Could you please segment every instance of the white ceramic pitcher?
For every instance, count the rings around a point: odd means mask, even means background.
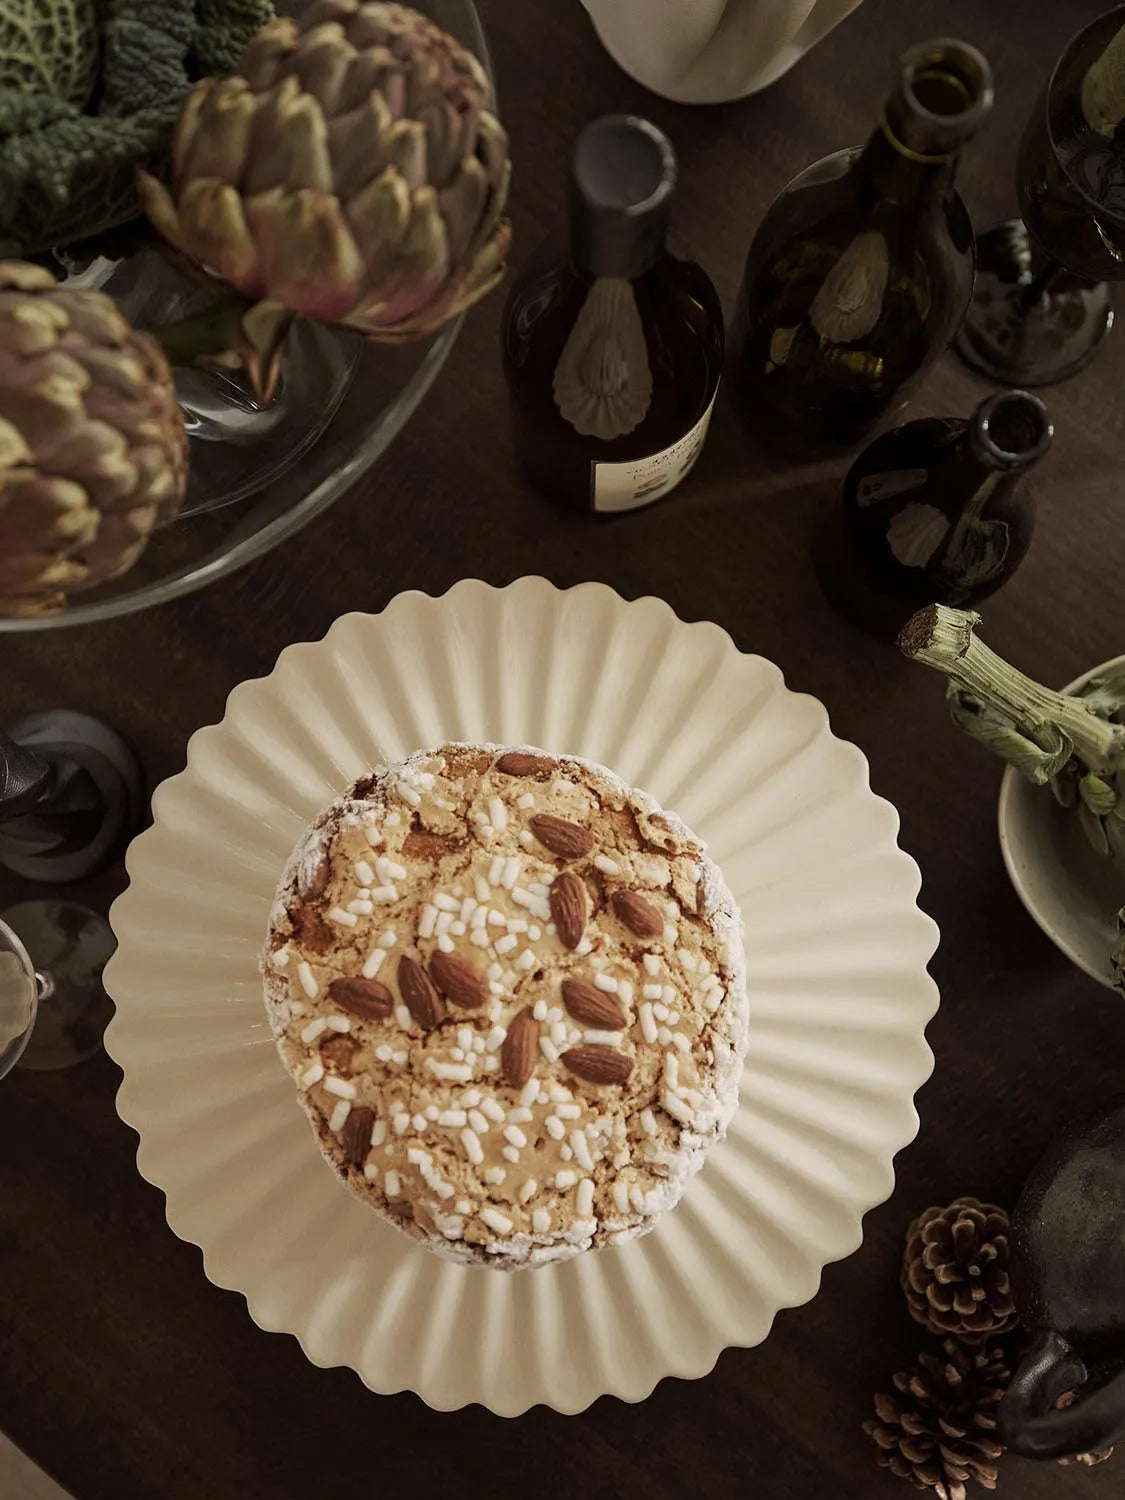
[[[684,103],[713,103],[733,99],[760,90],[778,78],[859,4],[862,0],[583,0],[604,46],[624,70],[649,89],[668,98]]]

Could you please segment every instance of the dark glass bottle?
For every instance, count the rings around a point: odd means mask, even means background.
[[[569,242],[550,239],[533,254],[511,290],[504,322],[503,356],[511,403],[517,456],[534,483],[546,493],[585,512],[617,512],[645,505],[668,493],[688,473],[704,441],[723,361],[723,321],[717,294],[702,268],[669,255],[665,242],[676,167],[671,144],[653,125],[634,117],[609,116],[589,124],[576,142],[571,173]]]
[[[806,169],[776,198],[751,243],[740,294],[735,339],[736,376],[747,415],[766,436],[800,452],[854,447],[887,413],[899,411],[933,359],[945,349],[963,317],[972,289],[976,252],[970,220],[953,183],[957,153],[986,117],[993,101],[990,65],[976,49],[955,40],[936,40],[910,49],[901,60],[898,82],[866,147],[838,152]]]
[[[831,518],[818,550],[818,573],[829,597],[861,625],[894,634],[917,608],[933,602],[965,608],[988,596],[1010,579],[1027,553],[1034,527],[1034,498],[1023,482],[1028,470],[1046,454],[1054,432],[1046,408],[1040,399],[1024,391],[1003,391],[984,400],[969,420],[929,418],[913,421],[874,440],[855,461],[844,482],[842,504]]]

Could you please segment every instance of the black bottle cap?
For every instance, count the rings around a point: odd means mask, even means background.
[[[570,188],[571,250],[577,267],[593,276],[635,278],[650,269],[663,255],[676,176],[676,158],[669,139],[650,122],[634,116],[612,115],[595,120],[581,132],[574,147]]]

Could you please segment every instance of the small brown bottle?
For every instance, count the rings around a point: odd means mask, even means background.
[[[1012,578],[1028,552],[1034,529],[1034,494],[1024,483],[1028,472],[1048,451],[1054,431],[1045,404],[1030,392],[1001,391],[983,400],[969,419],[920,418],[875,439],[854,462],[843,484],[842,504],[836,507],[816,545],[817,572],[827,597],[856,622],[879,633],[894,635],[917,609],[930,602],[969,609]]]
[[[569,245],[555,237],[531,256],[510,294],[503,330],[504,367],[510,394],[517,457],[537,488],[584,512],[613,513],[645,506],[670,492],[690,470],[705,439],[723,360],[723,321],[716,290],[700,266],[671,257],[665,243],[676,172],[675,156],[667,138],[649,122],[633,117],[608,115],[585,128],[575,146],[571,172]]]

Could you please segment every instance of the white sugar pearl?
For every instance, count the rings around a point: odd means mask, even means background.
[[[378,974],[387,956],[387,950],[381,946],[376,945],[371,951],[362,967],[362,977],[373,980]]]
[[[469,1159],[473,1164],[478,1165],[484,1161],[484,1155],[479,1138],[473,1130],[466,1128],[461,1131],[460,1139]]]

